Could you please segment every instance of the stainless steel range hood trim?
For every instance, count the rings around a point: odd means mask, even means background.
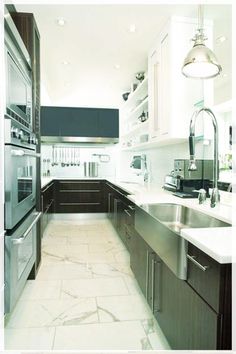
[[[89,144],[115,144],[119,142],[119,138],[115,138],[97,137],[67,137],[59,136],[61,137],[49,136],[41,136],[41,142],[44,143],[70,143]]]

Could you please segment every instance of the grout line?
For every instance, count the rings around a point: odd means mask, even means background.
[[[101,320],[99,312],[98,305],[97,297],[95,297],[96,306],[97,310],[98,322],[98,323],[102,323]]]
[[[52,345],[51,349],[53,350],[54,349],[56,334],[56,329],[58,328],[54,327],[55,331],[54,329],[54,334],[53,338]]]

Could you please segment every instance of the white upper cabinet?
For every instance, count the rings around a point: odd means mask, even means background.
[[[203,80],[186,78],[181,71],[184,59],[188,52],[193,46],[191,39],[194,36],[197,25],[195,19],[172,17],[159,35],[154,45],[150,51],[148,59],[149,86],[149,112],[150,142],[162,145],[167,144],[180,142],[188,138],[189,132],[189,124],[191,116],[194,110],[194,106],[205,97],[211,97],[212,83],[203,83]],[[210,42],[212,37],[211,26],[208,24],[205,30]]]

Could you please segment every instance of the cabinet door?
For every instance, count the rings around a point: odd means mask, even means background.
[[[150,248],[148,253],[147,251],[147,258],[148,256],[147,263],[148,267],[147,272],[148,276],[147,283],[147,296],[146,294],[147,301],[152,311],[155,316],[160,311],[161,291],[161,268],[163,263],[159,257],[158,257]]]
[[[132,237],[130,241],[130,266],[140,287],[141,290],[146,298],[147,298],[148,294],[148,288],[149,264],[149,255],[153,252],[150,248],[139,234],[133,229]]]
[[[163,262],[161,268],[161,281],[160,292],[159,311],[155,313],[156,318],[166,337],[172,349],[179,350],[212,350],[217,349],[217,332],[218,332],[221,319],[220,317],[186,282],[178,279]]]
[[[62,120],[61,127],[60,135],[62,136],[91,137],[95,137],[99,136],[98,117],[98,113],[97,109],[91,108],[76,108],[72,107],[67,109],[67,116],[64,116]]]
[[[117,109],[98,109],[98,136],[103,137],[114,138],[118,138],[119,136],[119,110]]]
[[[58,113],[58,110],[57,110],[53,107],[42,106],[41,109],[41,123],[40,121],[41,136],[53,136],[57,137],[60,136],[60,124],[61,118]]]
[[[170,83],[170,69],[171,71],[169,60],[169,35],[170,34],[166,33],[161,40],[160,49],[160,77],[159,92],[158,92],[160,99],[160,136],[166,135],[169,131],[170,111],[171,84]]]
[[[158,137],[160,132],[160,92],[159,94],[160,88],[160,49],[156,47],[149,56],[148,70],[149,72],[149,84],[148,88],[149,94],[149,111],[150,127],[150,131],[151,139],[154,139]]]

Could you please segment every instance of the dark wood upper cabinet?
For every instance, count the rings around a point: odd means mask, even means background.
[[[117,138],[119,135],[119,111],[116,109],[110,109],[71,107],[63,107],[41,106],[41,136],[51,136],[55,137],[59,136],[66,137],[100,137]]]

